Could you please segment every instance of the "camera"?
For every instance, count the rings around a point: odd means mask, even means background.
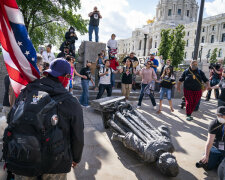
[[[205,164],[200,161],[196,163],[196,167],[199,168],[204,168],[202,169],[207,170],[208,168],[207,169],[208,164],[206,162]]]
[[[209,69],[211,69],[216,68],[214,69],[219,70],[221,66],[219,63],[210,63]]]
[[[109,69],[106,69],[106,71],[107,73]]]

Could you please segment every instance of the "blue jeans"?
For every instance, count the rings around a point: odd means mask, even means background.
[[[84,106],[88,106],[89,94],[89,80],[81,80],[81,83],[83,91],[79,101],[80,101],[80,104]]]
[[[213,146],[210,151],[210,152],[207,168],[209,170],[216,169],[223,159],[225,154],[225,151],[220,150]]]
[[[161,87],[160,90],[160,100],[164,100],[163,99],[165,92],[167,95],[167,99],[170,100],[171,100],[171,95],[172,89],[168,89],[168,88]]]
[[[100,27],[96,26],[89,25],[89,41],[92,41],[92,35],[94,30],[95,32],[95,41],[98,42],[98,38],[99,28]]]
[[[142,101],[144,94],[144,90],[147,85],[148,84],[142,84],[141,86],[141,90],[139,98],[138,106],[141,106]],[[151,100],[153,106],[156,106],[155,98],[154,98],[153,94],[150,94],[149,96]]]
[[[97,95],[96,99],[100,99],[104,93],[105,89],[107,92],[107,97],[110,97],[112,94],[112,85],[110,84],[100,84],[99,87],[99,91]]]

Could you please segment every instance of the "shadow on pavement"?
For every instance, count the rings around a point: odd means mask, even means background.
[[[102,164],[100,160],[99,161],[100,158],[103,159],[107,156],[108,152],[102,147],[96,139],[98,130],[97,130],[94,128],[90,127],[86,127],[85,130],[85,134],[84,141],[85,143],[82,158],[81,162],[78,165],[74,170],[74,174],[76,178],[76,180],[94,180],[96,179],[95,176],[102,166]]]

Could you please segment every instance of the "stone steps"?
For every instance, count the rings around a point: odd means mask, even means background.
[[[139,89],[135,91],[131,91],[129,99],[131,101],[137,101],[139,99],[140,91]],[[89,91],[89,100],[93,100],[97,98],[96,97],[98,93],[98,91],[90,90]],[[112,96],[122,96],[122,94],[120,89],[113,89],[112,94]],[[77,97],[79,99],[82,93],[82,90],[78,90],[77,89],[73,90],[73,95]],[[155,92],[155,98],[158,99],[159,97],[159,93],[157,92]],[[102,97],[106,97],[107,95],[106,91],[105,91]],[[149,97],[145,97],[142,99],[149,99]]]

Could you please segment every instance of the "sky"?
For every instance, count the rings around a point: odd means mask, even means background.
[[[117,40],[131,37],[132,32],[135,28],[139,28],[146,24],[148,19],[152,19],[155,15],[156,11],[156,6],[160,0],[81,0],[81,9],[77,12],[81,14],[84,19],[88,19],[88,13],[92,11],[94,6],[97,6],[103,18],[100,20],[99,33],[99,41],[105,43],[109,40],[112,33],[115,33],[117,37],[116,38]],[[204,17],[213,16],[218,14],[225,13],[225,0],[205,0]],[[88,40],[88,33],[82,36],[77,32],[79,40],[76,42],[76,46],[77,50],[82,40],[83,41]],[[199,7],[201,0],[197,0]],[[94,32],[93,34],[93,41],[94,39]]]

